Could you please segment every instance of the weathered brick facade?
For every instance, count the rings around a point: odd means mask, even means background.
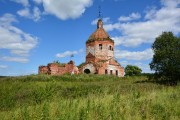
[[[80,70],[80,72],[85,73],[103,74],[109,74],[116,75],[120,77],[123,77],[124,75],[124,69],[118,62],[114,60],[114,40],[112,40],[108,34],[104,29],[103,27],[103,23],[101,19],[99,19],[97,23],[97,29],[89,38],[86,43],[86,63]]]
[[[57,63],[50,63],[46,66],[39,66],[39,72],[38,70],[39,74],[43,74],[56,75],[62,75],[66,73],[74,74],[78,74],[79,73],[78,69],[75,65],[73,61],[71,61],[68,63],[63,65],[63,66]]]

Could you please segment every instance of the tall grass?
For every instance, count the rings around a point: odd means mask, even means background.
[[[36,75],[30,75],[32,76],[10,77],[0,78],[0,120],[9,120],[13,119],[18,120],[42,120],[109,120],[124,120],[131,119],[135,120],[144,119],[155,119],[176,120],[180,119],[180,87],[179,83],[176,87],[170,87],[162,85],[149,82],[145,82],[148,78],[145,76],[136,76],[132,77],[120,78],[114,76],[98,75],[68,75],[58,76]]]

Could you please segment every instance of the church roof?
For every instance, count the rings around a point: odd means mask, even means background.
[[[108,34],[104,29],[103,27],[103,23],[101,19],[99,19],[97,23],[97,28],[95,32],[91,34],[88,40],[86,41],[89,42],[97,40],[109,40],[113,41]]]
[[[90,53],[85,57],[90,58],[95,57]]]

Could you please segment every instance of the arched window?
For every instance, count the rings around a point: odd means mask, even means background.
[[[111,48],[113,47],[109,46],[109,50],[113,49]]]
[[[116,76],[118,76],[118,70],[116,70]]]
[[[113,70],[110,70],[110,74],[112,75],[113,74]]]
[[[108,74],[108,70],[106,68],[105,70],[105,74]]]
[[[102,50],[102,44],[99,44],[99,49]]]

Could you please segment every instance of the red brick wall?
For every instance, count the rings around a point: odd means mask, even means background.
[[[49,63],[51,64],[47,64],[49,65],[47,66],[49,70],[48,73],[52,75],[56,75],[58,72],[58,64],[54,63]]]
[[[39,68],[38,73],[41,74],[48,74],[48,67],[46,66],[39,66]]]
[[[124,75],[124,68],[120,66],[117,66],[113,65],[113,68],[109,68],[108,66],[109,65],[105,63],[105,65],[104,65],[98,69],[98,74],[105,74],[105,70],[107,70],[108,74],[111,75],[111,71],[112,71],[112,75],[116,75],[116,71],[118,71],[118,75],[119,77],[123,77]]]
[[[39,74],[43,74],[41,73],[45,74],[56,75],[61,75],[67,73],[72,73],[72,71],[76,74],[80,73],[79,72],[77,67],[75,66],[73,61],[71,61],[67,64],[64,65],[66,66],[59,66],[59,64],[55,63],[50,63],[46,66],[40,66],[39,69]]]

